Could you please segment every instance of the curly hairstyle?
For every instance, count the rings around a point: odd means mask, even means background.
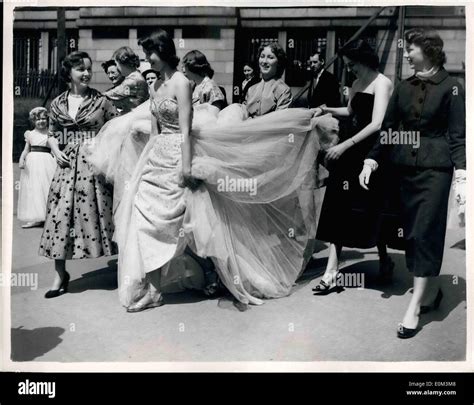
[[[116,66],[116,64],[115,60],[111,59],[101,64],[101,66],[106,74],[107,74],[109,67],[114,66]]]
[[[140,62],[139,58],[133,51],[130,47],[125,46],[116,50],[113,54],[112,58],[116,61],[132,69],[136,69],[140,66]]]
[[[207,76],[210,78],[212,78],[214,74],[214,70],[211,67],[206,57],[203,53],[198,50],[192,50],[185,55],[182,60],[182,64],[190,71],[202,77]]]
[[[84,67],[84,59],[89,59],[92,64],[92,60],[88,53],[81,51],[74,51],[66,56],[62,61],[60,71],[60,76],[65,82],[69,83],[71,80],[70,73],[73,68],[80,67]]]
[[[279,78],[282,76],[285,70],[287,62],[287,58],[286,53],[282,47],[277,43],[273,42],[263,44],[259,47],[258,54],[259,59],[263,50],[268,47],[271,51],[277,58],[277,70],[276,77]]]
[[[166,31],[162,29],[157,30],[148,36],[139,40],[138,45],[142,46],[146,52],[154,52],[164,61],[172,68],[176,68],[179,62],[179,59],[176,55],[176,49],[173,40],[170,36]]]
[[[33,124],[38,120],[41,115],[46,115],[47,118],[48,116],[48,112],[46,108],[40,106],[32,109],[29,113],[29,119],[32,124]]]
[[[432,64],[441,68],[446,62],[446,55],[443,50],[444,42],[436,31],[430,28],[422,29],[424,28],[414,28],[405,32],[405,38],[407,47],[412,44],[420,47],[423,53]]]
[[[339,52],[339,56],[345,56],[353,61],[361,64],[374,70],[378,70],[380,63],[378,56],[373,48],[369,44],[366,40],[360,39],[349,42]]]

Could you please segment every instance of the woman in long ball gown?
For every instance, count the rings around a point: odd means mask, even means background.
[[[165,31],[160,30],[139,43],[143,48],[152,68],[159,71],[164,83],[150,99],[150,106],[152,114],[152,133],[156,134],[151,150],[145,149],[146,161],[139,175],[136,189],[127,195],[132,201],[124,207],[131,211],[121,215],[121,219],[128,222],[122,229],[127,231],[116,236],[119,247],[119,292],[122,303],[126,306],[128,312],[137,312],[147,308],[159,306],[163,303],[161,292],[161,273],[166,271],[172,258],[184,252],[186,245],[185,240],[180,234],[185,210],[184,193],[184,186],[197,187],[198,181],[191,176],[191,147],[189,137],[192,117],[191,84],[182,73],[176,70],[179,60],[172,40]],[[137,270],[142,271],[138,279],[130,276]]]
[[[329,116],[313,118],[313,112],[306,109],[283,110],[243,122],[241,105],[231,105],[216,116],[215,110],[197,112],[190,134],[191,116],[191,95],[189,83],[175,68],[177,61],[173,42],[165,32],[160,30],[140,42],[153,68],[158,70],[166,82],[152,98],[153,128],[151,137],[138,162],[129,187],[117,212],[116,239],[119,246],[119,298],[130,313],[162,305],[162,280],[175,271],[171,263],[189,245],[200,257],[211,257],[221,280],[236,299],[245,304],[262,304],[261,298],[274,298],[288,295],[296,279],[304,268],[306,243],[315,235],[315,223],[305,221],[314,210],[300,205],[300,193],[309,173],[314,173],[316,156],[320,148],[326,148],[335,142],[338,121]]]
[[[393,87],[391,81],[378,71],[379,61],[376,54],[365,40],[357,40],[346,45],[341,52],[346,65],[357,77],[352,86],[348,107],[333,108],[329,107],[319,107],[324,112],[329,112],[338,117],[349,117],[354,118],[353,128],[349,137],[327,151],[326,159],[329,172],[329,178],[325,194],[318,226],[317,239],[330,242],[327,267],[321,282],[313,289],[316,295],[325,295],[339,289],[337,281],[339,274],[339,258],[343,246],[364,249],[377,246],[380,258],[380,271],[387,279],[392,271],[393,263],[387,253],[386,245],[381,236],[381,211],[383,203],[383,188],[379,177],[369,192],[360,188],[358,174],[362,159],[376,142]]]

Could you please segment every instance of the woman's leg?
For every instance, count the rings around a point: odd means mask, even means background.
[[[163,305],[163,299],[161,293],[161,269],[158,269],[151,272],[147,273],[145,279],[146,287],[146,292],[144,296],[137,302],[132,304],[127,308],[127,312],[132,313],[138,312]]]
[[[338,245],[331,243],[329,247],[329,253],[327,265],[324,276],[323,277],[318,285],[312,289],[315,295],[326,295],[330,293],[335,291],[339,292],[343,290],[343,288],[337,285],[337,279],[339,272],[339,262],[340,254],[342,249],[342,245]]]
[[[379,257],[379,269],[378,282],[383,283],[390,282],[392,277],[393,272],[394,264],[387,251],[387,245],[383,242],[377,242],[377,246]]]
[[[429,280],[424,296],[423,296],[421,305],[424,306],[431,306],[435,300],[436,297],[440,288],[440,278],[436,276],[432,276],[434,277],[427,277]]]
[[[387,251],[387,247],[386,247],[385,243],[379,242],[378,241],[377,246],[379,257],[379,259],[381,263],[386,262],[389,258]]]
[[[57,259],[56,261],[55,259],[55,269],[56,273],[51,290],[59,290],[63,281],[67,276],[66,265],[66,260],[61,259]]]
[[[342,246],[331,243],[329,247],[329,253],[328,260],[324,276],[323,275],[323,280],[328,283],[335,282],[335,278],[339,270],[339,260],[342,249]]]
[[[425,293],[429,285],[430,277],[416,277],[415,275],[414,280],[413,294],[408,307],[405,313],[402,323],[405,328],[414,329],[418,326],[419,317],[420,311],[420,307]]]
[[[157,302],[162,300],[161,289],[161,269],[158,269],[151,272],[147,273],[146,277],[146,281],[148,286],[148,294],[152,302]]]

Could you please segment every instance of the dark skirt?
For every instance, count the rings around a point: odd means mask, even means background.
[[[453,169],[405,168],[400,170],[400,184],[403,225],[406,247],[406,262],[408,270],[418,277],[425,277],[438,276],[440,272],[443,258],[446,230],[448,203]]]
[[[374,142],[375,138],[371,137],[351,148],[335,162],[328,166],[329,177],[320,216],[316,239],[347,247],[366,249],[374,247],[379,243],[386,244],[395,249],[403,249],[403,234],[398,230],[402,228],[399,212],[399,189],[395,182],[395,177],[389,168],[381,168],[372,174],[368,191],[362,188],[359,183],[359,175],[363,167],[363,163]]]

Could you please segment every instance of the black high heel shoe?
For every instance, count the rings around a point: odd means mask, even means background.
[[[345,289],[341,286],[337,285],[337,279],[340,273],[338,271],[333,278],[331,283],[329,284],[323,280],[321,280],[319,284],[311,290],[314,292],[313,295],[327,295],[334,292],[340,293]]]
[[[439,289],[437,294],[432,304],[427,306],[421,306],[420,309],[420,314],[425,314],[433,310],[437,310],[439,307],[443,297],[443,293],[441,289]]]
[[[418,333],[419,329],[418,327],[414,329],[404,327],[402,323],[401,322],[398,326],[397,335],[398,338],[402,339],[406,339],[414,337],[417,333]]]
[[[66,272],[66,274],[63,279],[59,288],[60,289],[54,290],[50,290],[46,292],[45,297],[46,298],[48,299],[57,297],[63,294],[68,292],[68,287],[70,279],[70,274]]]

